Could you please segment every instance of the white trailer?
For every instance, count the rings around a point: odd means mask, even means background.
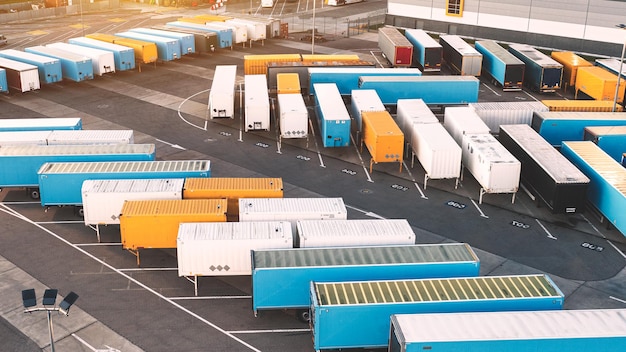
[[[351,100],[350,113],[356,124],[357,131],[361,131],[362,127],[362,112],[367,111],[387,111],[376,91],[372,89],[364,89],[360,90],[356,90],[352,90],[351,95]]]
[[[14,145],[47,145],[47,139],[51,131],[7,131],[5,132],[0,132],[0,147]]]
[[[367,246],[386,245],[415,245],[416,236],[408,221],[404,219],[352,219],[350,220],[337,220],[333,221],[317,220],[301,220],[297,221],[297,234],[295,247],[302,248],[329,247]]]
[[[483,134],[490,133],[490,129],[474,111],[474,110],[465,106],[463,107],[446,107],[444,113],[444,119],[443,124],[445,128],[459,145],[461,145],[463,140],[463,135],[468,134]]]
[[[549,108],[541,102],[537,101],[527,102],[493,102],[471,103],[467,105],[475,111],[495,135],[498,134],[500,125],[518,124],[524,124],[531,125],[533,115],[534,111],[543,112],[549,111]]]
[[[208,106],[210,118],[234,118],[234,106],[235,84],[237,72],[237,65],[216,65],[214,75],[209,95]]]
[[[115,61],[113,52],[100,49],[65,43],[58,42],[56,43],[47,44],[46,47],[50,47],[85,56],[91,58],[94,74],[101,76],[106,73],[115,73]]]
[[[308,111],[303,98],[302,94],[277,94],[278,110],[278,116],[280,132],[280,138],[308,138],[309,119],[308,115]]]
[[[252,271],[251,256],[251,250],[293,248],[293,235],[291,223],[287,221],[254,221],[252,222],[220,222],[180,223],[177,239],[177,249],[178,273],[179,277],[185,277],[194,284],[195,296],[198,292],[198,284],[197,277],[202,276],[222,276],[251,275]]]
[[[134,144],[134,130],[56,130],[51,132],[47,138],[47,145],[74,145],[119,144]]]
[[[239,198],[239,221],[243,222],[256,221],[291,221],[293,233],[296,233],[296,222],[299,220],[347,220],[347,210],[342,198]]]
[[[0,67],[5,69],[8,86],[21,92],[26,92],[40,89],[40,81],[38,67],[33,65],[13,60],[0,57]]]
[[[404,135],[407,142],[410,143],[413,139],[412,135],[415,124],[422,124],[439,123],[439,120],[425,102],[421,99],[398,99],[396,109],[396,120]]]
[[[120,215],[125,201],[132,200],[181,200],[185,178],[162,178],[160,179],[121,179],[99,180],[85,180],[82,185],[81,192],[83,201],[84,223],[96,231],[98,242],[100,242],[100,236],[99,225],[105,225],[120,224]]]
[[[411,143],[412,151],[411,166],[413,166],[414,155],[417,157],[425,171],[424,182],[424,189],[426,189],[428,179],[456,179],[455,184],[455,188],[457,188],[459,178],[461,174],[462,156],[462,152],[461,148],[440,123],[430,123],[428,124],[414,124],[413,127]]]
[[[270,130],[270,109],[268,88],[266,75],[257,74],[255,75],[244,75],[244,82],[245,106],[245,131],[247,132],[251,130]]]
[[[462,149],[463,154],[462,157],[463,165],[469,170],[481,187],[479,201],[480,205],[482,202],[482,198],[485,193],[512,193],[512,203],[514,203],[516,193],[519,187],[521,170],[521,163],[498,141],[492,135],[488,134],[467,134],[463,136]]]
[[[240,25],[244,26],[247,30],[247,37],[250,42],[255,41],[262,41],[266,39],[266,26],[264,23],[252,21],[246,19],[237,18],[233,19],[227,20],[224,22],[228,24]]]
[[[210,28],[221,29],[230,29],[232,32],[232,41],[237,44],[241,42],[244,46],[248,39],[248,30],[246,26],[240,23],[232,23],[211,21],[205,23],[205,27],[206,26]]]

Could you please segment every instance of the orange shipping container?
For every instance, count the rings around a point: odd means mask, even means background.
[[[593,66],[591,67],[579,67],[576,82],[576,96],[580,90],[581,91],[596,100],[606,100],[613,101],[615,98],[615,94],[618,76],[598,66]],[[622,104],[626,86],[626,80],[620,80],[620,84],[617,96],[617,102]]]
[[[198,15],[194,16],[195,19],[204,20],[204,22],[225,22],[225,21],[234,19],[235,18],[229,16],[215,15],[203,14],[205,15]]]
[[[299,77],[299,73],[280,73],[276,75],[277,85],[277,94],[301,94],[301,89]]]
[[[576,82],[578,68],[583,67],[590,67],[594,65],[583,58],[572,52],[555,52],[557,51],[551,53],[551,57],[556,61],[563,65],[563,78],[562,82],[566,89],[569,87],[574,86]]]
[[[126,201],[123,206],[120,217],[120,227],[122,246],[137,256],[137,265],[140,265],[139,249],[148,248],[176,248],[179,224],[185,222],[226,222],[227,199],[194,199],[182,200],[162,200]]]
[[[613,112],[613,101],[585,100],[542,100],[541,102],[551,111],[567,111],[590,112]],[[616,103],[615,110],[617,112],[623,112],[623,107]]]
[[[332,64],[339,63],[352,62],[356,62],[361,61],[358,55],[350,54],[302,54],[302,60],[305,64],[322,63]]]
[[[267,74],[267,67],[268,63],[273,62],[302,62],[301,54],[268,54],[266,55],[260,54],[258,55],[244,55],[244,74]]]
[[[224,198],[228,200],[228,217],[236,221],[239,213],[239,198],[283,198],[283,185],[282,178],[186,178],[183,190],[183,199],[211,199]]]
[[[144,64],[156,62],[158,57],[157,48],[155,43],[117,36],[103,33],[93,33],[91,34],[87,34],[85,37],[106,42],[120,45],[132,48],[134,51],[136,61]]]
[[[402,168],[404,141],[404,135],[390,114],[386,111],[362,111],[363,135],[361,141],[361,149],[364,142],[372,157],[370,164],[370,173],[372,170],[372,164],[382,162],[400,162],[400,172]]]

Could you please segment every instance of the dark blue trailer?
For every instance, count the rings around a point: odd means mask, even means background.
[[[43,46],[26,47],[24,50],[31,53],[55,58],[60,60],[61,64],[63,78],[66,79],[78,82],[93,79],[94,75],[93,71],[92,60],[88,57],[49,47]]]
[[[40,80],[40,83],[53,83],[61,81],[63,79],[61,62],[59,59],[50,57],[12,49],[0,50],[0,57],[6,58],[26,63],[37,66]]]
[[[4,146],[0,148],[0,188],[17,187],[35,188],[30,193],[33,198],[38,198],[39,192],[35,190],[39,186],[38,170],[46,163],[52,162],[127,161],[150,161],[155,159],[155,144],[119,144],[117,145],[26,145]],[[59,192],[65,192],[65,185],[60,185]]]
[[[252,300],[255,317],[259,310],[272,309],[298,309],[298,318],[302,321],[308,321],[308,308],[310,304],[310,281],[323,282],[347,281],[409,279],[444,277],[474,277],[479,275],[480,261],[468,244],[460,243],[442,244],[398,245],[389,246],[306,248],[252,250]]]
[[[206,32],[216,33],[218,38],[218,48],[232,48],[233,44],[233,33],[232,29],[223,28],[219,29],[215,28],[210,28],[205,25],[187,22],[181,21],[174,21],[166,23],[166,25],[171,26],[182,28],[188,28],[196,30],[200,30]]]
[[[547,275],[514,275],[510,276],[486,276],[470,278],[458,278],[403,280],[311,283],[311,326],[315,350],[351,348],[383,348],[388,345],[391,315],[397,314],[470,312],[497,311],[524,311],[557,310],[562,308],[564,295]]]
[[[420,29],[405,29],[404,34],[413,46],[413,66],[420,68],[424,72],[440,72],[443,54],[442,47],[439,43],[426,32]]]
[[[181,58],[181,45],[179,39],[171,38],[140,33],[128,31],[124,32],[117,33],[114,35],[121,37],[144,41],[154,43],[156,46],[159,59],[163,61],[170,61]]]
[[[313,85],[319,83],[335,83],[341,95],[351,95],[352,91],[359,88],[359,77],[366,76],[419,76],[422,74],[421,70],[414,68],[387,68],[365,67],[310,67],[308,70],[308,80],[309,94],[313,95]]]
[[[184,33],[148,28],[133,28],[128,31],[141,33],[163,37],[176,39],[179,40],[181,55],[186,55],[196,53],[195,42],[194,36],[188,33]]]
[[[592,141],[615,160],[621,163],[623,154],[626,152],[626,126],[588,126],[590,127],[585,127],[583,139]]]
[[[509,52],[504,48],[494,41],[488,40],[475,41],[475,49],[483,55],[482,64],[483,70],[487,73],[501,86],[504,91],[517,91],[522,89],[524,78],[525,66],[524,62],[519,59]]]
[[[555,352],[574,351],[597,352],[623,352],[626,345],[626,309],[597,309],[593,310],[566,310],[527,312],[502,312],[411,314],[392,315],[388,351],[393,352],[421,352],[426,351],[449,352],[502,352],[506,351],[525,352]]]
[[[82,130],[82,122],[81,118],[74,117],[68,118],[50,118],[42,117],[40,118],[6,119],[0,119],[0,131],[38,131],[61,130]]]
[[[592,205],[602,214],[607,221],[619,231],[626,238],[626,169],[607,154],[591,141],[579,141],[577,142],[563,142],[561,152],[588,177],[590,178],[590,182],[587,194],[587,198]]]
[[[59,205],[82,205],[81,189],[83,181],[101,179],[137,179],[210,177],[210,160],[186,160],[184,161],[150,161],[106,162],[45,163],[38,171],[39,185],[41,192],[41,202],[43,207]]]
[[[559,63],[555,60],[536,49],[528,45],[522,44],[511,44],[508,49],[510,53],[525,63],[524,84],[532,90],[542,93],[553,92],[561,89],[563,72],[563,65]]]
[[[389,105],[396,105],[398,99],[422,99],[427,105],[453,105],[473,103],[478,101],[478,95],[480,83],[479,79],[473,76],[361,76],[359,79],[359,89],[375,89],[384,104]]]
[[[69,38],[68,43],[82,46],[92,48],[104,50],[112,52],[114,56],[115,67],[116,71],[131,70],[135,68],[135,56],[134,49],[129,47],[85,37]]]
[[[214,52],[219,46],[217,33],[213,32],[204,31],[197,29],[185,28],[172,26],[168,25],[156,25],[150,27],[152,28],[174,32],[190,34],[194,36],[194,43],[196,52],[201,53]]]
[[[531,124],[532,128],[536,131],[552,145],[558,148],[565,141],[582,141],[584,137],[584,128],[591,126],[622,126],[626,125],[626,114],[619,112],[586,112],[534,111]]]

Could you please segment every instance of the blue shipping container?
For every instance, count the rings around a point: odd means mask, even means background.
[[[361,68],[355,67],[312,67],[308,69],[309,93],[313,95],[313,85],[317,83],[335,83],[337,86],[341,95],[350,95],[352,91],[359,88],[359,77],[364,76],[421,76],[421,70],[414,68],[385,68],[365,67]]]
[[[565,141],[582,141],[584,137],[584,128],[590,126],[622,126],[626,125],[626,114],[619,112],[571,112],[549,111],[535,111],[530,126],[552,145],[558,147]]]
[[[116,33],[115,35],[121,37],[145,41],[148,42],[155,43],[157,50],[158,57],[163,61],[170,61],[181,58],[181,47],[180,40],[173,38],[169,38],[157,36],[134,32],[127,31],[127,32]]]
[[[5,69],[0,68],[0,92],[7,92],[9,91],[7,78]]]
[[[480,83],[479,79],[473,76],[400,76],[396,77],[386,76],[361,76],[359,79],[359,89],[372,89],[376,90],[383,103],[393,105],[397,104],[397,99],[422,99],[427,105],[448,105],[465,104],[477,102]]]
[[[582,141],[578,142],[563,142],[561,149],[562,154],[581,170],[590,180],[587,195],[588,201],[603,214],[607,221],[611,223],[622,235],[626,236],[626,169],[607,154],[591,141]]]
[[[78,82],[86,80],[90,80],[94,78],[92,60],[88,57],[53,48],[42,46],[35,46],[23,49],[27,52],[59,59],[61,64],[63,78]]]
[[[175,39],[179,40],[181,55],[186,55],[191,54],[196,52],[195,45],[195,40],[193,34],[189,34],[177,32],[145,28],[133,28],[129,31],[135,32]]]
[[[413,46],[413,65],[421,69],[425,72],[437,72],[441,71],[441,67],[443,54],[443,46],[440,44],[426,32],[420,29],[405,29],[404,34]]]
[[[307,308],[307,313],[310,302],[310,281],[320,282],[405,279],[445,277],[468,277],[479,276],[480,261],[469,245],[462,243],[450,243],[447,244],[377,246],[363,247],[276,249],[274,250],[252,250],[252,297],[254,314],[263,309],[272,309]]]
[[[525,352],[554,352],[575,351],[598,352],[622,352],[626,343],[626,309],[598,309],[596,310],[565,310],[526,312],[499,312],[392,315],[391,320],[389,351],[418,352],[428,351],[447,352],[502,352],[506,351]]]
[[[232,47],[233,43],[233,34],[232,29],[223,29],[209,28],[204,25],[186,22],[181,21],[167,22],[166,25],[171,26],[183,28],[188,28],[207,32],[216,33],[218,37],[218,42],[219,48],[223,48]]]
[[[50,118],[42,117],[40,118],[10,119],[0,119],[0,131],[29,131],[62,130],[82,130],[82,122],[81,118]]]
[[[482,65],[484,71],[488,73],[494,80],[500,84],[504,91],[508,91],[521,90],[523,85],[525,65],[522,61],[513,55],[494,41],[487,40],[483,41],[475,41],[475,49],[483,55]]]
[[[593,126],[591,127],[586,127],[584,133],[584,140],[588,140],[592,141],[597,145],[605,152],[618,162],[622,162],[622,157],[626,149],[626,126]]]
[[[0,50],[0,57],[6,58],[26,63],[37,66],[40,79],[40,83],[52,83],[61,81],[63,77],[62,72],[62,68],[60,60],[55,58],[26,52],[13,49]]]
[[[316,114],[320,129],[322,143],[324,147],[344,147],[349,145],[350,141],[351,118],[335,83],[318,83],[313,86],[316,104]]]
[[[135,56],[134,49],[129,47],[85,37],[69,38],[68,43],[112,52],[114,56],[115,66],[116,70],[120,71],[127,70],[131,70],[135,68]]]
[[[555,60],[532,47],[524,44],[511,44],[508,50],[525,64],[525,70],[524,81],[526,86],[530,87],[533,91],[537,91],[542,93],[547,92],[554,92],[562,87],[563,66]]]
[[[468,278],[346,282],[324,283],[311,282],[311,323],[315,350],[349,348],[381,348],[388,345],[391,315],[396,314],[462,312],[545,310],[561,310],[564,299],[564,295],[547,275],[521,275],[519,276],[487,276]]]
[[[39,184],[41,192],[41,200],[42,206],[64,205],[82,205],[81,186],[86,179],[138,179],[206,177],[210,177],[210,160],[186,160],[182,161],[110,162],[46,163],[38,170]]]

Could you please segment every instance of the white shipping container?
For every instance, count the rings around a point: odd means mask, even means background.
[[[78,117],[70,117],[66,118],[28,118],[24,119],[20,118],[10,119],[0,119],[0,130],[5,131],[28,130],[40,130],[44,129],[49,130],[73,128],[82,128],[82,120]]]
[[[234,97],[237,66],[235,65],[216,65],[214,75],[209,95],[208,106],[211,119],[216,118],[234,118]]]
[[[263,40],[266,39],[266,26],[264,23],[256,22],[238,18],[225,21],[225,23],[229,23],[237,25],[243,25],[247,30],[247,36],[248,40],[253,41]]]
[[[455,186],[458,185],[458,178],[460,177],[462,160],[462,152],[461,148],[440,123],[431,123],[429,124],[414,124],[413,128],[411,144],[413,153],[412,158],[416,155],[425,171],[424,184],[425,189],[428,179],[444,179],[457,178]]]
[[[357,130],[361,132],[362,126],[362,112],[368,112],[387,111],[376,91],[372,89],[364,89],[360,90],[351,90],[351,105],[350,110],[352,117],[355,121]]]
[[[5,69],[6,76],[9,87],[24,92],[40,89],[40,81],[38,67],[33,65],[0,57],[0,67]]]
[[[134,144],[134,134],[133,130],[54,130],[56,131],[51,131],[48,137],[48,145],[92,145],[115,144]]]
[[[115,62],[113,52],[104,50],[72,44],[59,42],[55,43],[47,44],[46,47],[56,48],[57,49],[88,57],[92,60],[93,73],[101,76],[106,73],[111,73],[115,72]]]
[[[270,110],[268,88],[266,75],[258,74],[254,75],[244,75],[244,82],[245,104],[245,131],[254,130],[264,130],[269,131],[270,127]]]
[[[347,210],[342,198],[239,198],[239,219],[241,222],[256,221],[291,221],[293,232],[296,233],[296,224],[297,220],[343,220],[347,219]]]
[[[544,104],[537,101],[531,102],[497,102],[469,103],[468,106],[474,110],[490,129],[495,134],[499,133],[499,126],[510,124],[524,124],[531,125],[533,114],[536,111],[549,111],[549,108]]]
[[[414,129],[414,124],[422,124],[439,123],[439,120],[425,102],[421,99],[398,99],[397,104],[397,113],[396,118],[398,126],[401,128],[407,142],[411,142],[413,138],[412,134]]]
[[[281,138],[308,138],[308,133],[309,122],[308,117],[308,111],[301,94],[277,94],[280,135]]]
[[[443,124],[445,128],[460,146],[463,142],[463,136],[466,134],[483,134],[490,133],[490,129],[474,111],[471,107],[446,107],[444,113],[444,122]]]
[[[230,29],[232,32],[232,39],[234,43],[245,43],[248,39],[248,30],[246,26],[242,24],[238,23],[233,23],[210,21],[212,22],[206,22],[205,25],[206,27],[220,29]]]
[[[169,179],[128,179],[106,180],[84,180],[81,191],[83,201],[84,219],[85,225],[99,225],[120,224],[119,218],[124,202],[128,200],[181,200],[184,183],[184,178],[174,179]]]
[[[0,132],[0,147],[4,146],[17,145],[47,145],[47,139],[51,132],[52,131],[7,131],[5,132]]]
[[[220,276],[251,275],[251,250],[292,248],[293,238],[291,224],[285,221],[257,221],[253,222],[230,222],[180,223],[177,240],[177,249],[178,271],[179,276]]]
[[[408,221],[404,219],[362,219],[358,220],[337,220],[333,221],[315,220],[303,220],[297,221],[297,241],[296,246],[300,248],[329,247],[364,246],[387,245],[414,245],[416,236]]]
[[[512,203],[520,183],[521,163],[499,142],[490,134],[467,134],[463,136],[462,149],[463,153],[462,158],[463,164],[470,172],[481,186],[479,203],[482,203],[482,197],[484,193],[513,193]]]

